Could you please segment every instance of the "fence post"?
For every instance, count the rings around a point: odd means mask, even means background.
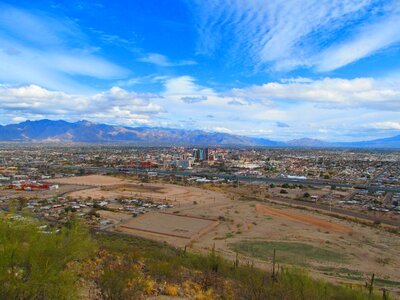
[[[236,266],[236,269],[239,265],[238,251],[236,251],[235,268]]]
[[[372,295],[374,282],[375,276],[374,272],[372,275],[371,281],[369,287],[369,297],[373,296]]]
[[[276,250],[274,247],[273,252],[273,267],[272,274],[272,278],[273,280],[277,279],[275,277],[275,262],[276,254]]]

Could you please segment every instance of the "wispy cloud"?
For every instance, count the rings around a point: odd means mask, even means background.
[[[0,4],[0,81],[19,84],[36,84],[54,89],[75,90],[87,90],[75,76],[85,76],[100,79],[111,79],[125,77],[130,71],[107,60],[96,54],[97,48],[91,46],[86,37],[75,22],[69,19],[55,19],[46,15],[32,14],[26,11],[4,4]]]
[[[400,121],[385,121],[383,122],[376,122],[371,124],[371,125],[373,128],[382,129],[387,129],[400,130]]]
[[[333,70],[373,54],[400,41],[400,12],[397,0],[384,1],[374,0],[320,0],[300,1],[296,0],[276,1],[266,1],[252,0],[248,1],[231,0],[227,1],[197,1],[195,15],[198,10],[197,26],[199,33],[198,51],[206,55],[220,50],[221,45],[229,43],[234,52],[229,54],[231,60],[238,56],[242,61],[248,57],[252,60],[253,65],[281,70],[289,70],[301,67],[314,67],[320,71],[326,71]]]
[[[188,104],[202,102],[202,101],[206,101],[208,98],[205,96],[201,96],[195,97],[185,96],[187,97],[182,97],[181,99],[183,102]]]
[[[150,53],[145,56],[141,58],[138,59],[138,61],[149,63],[159,66],[165,67],[182,66],[193,65],[197,64],[196,62],[192,60],[188,60],[172,61],[167,57],[164,55],[156,53]]]
[[[373,23],[362,26],[356,30],[351,37],[324,50],[320,56],[316,55],[315,59],[316,61],[317,69],[321,71],[328,71],[336,69],[368,56],[374,54],[380,50],[385,49],[395,44],[400,42],[400,6],[397,1],[397,6],[393,6],[391,11],[386,14]]]

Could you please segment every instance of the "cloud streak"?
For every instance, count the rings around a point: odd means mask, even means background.
[[[236,56],[243,60],[247,55],[251,58],[253,65],[263,68],[272,68],[276,70],[290,70],[302,67],[315,68],[319,71],[330,71],[341,67],[373,54],[381,50],[396,44],[400,41],[400,9],[396,0],[387,1],[369,0],[311,0],[306,2],[297,0],[273,1],[249,0],[251,1],[228,0],[226,1],[196,1],[195,11],[201,12],[197,15],[197,29],[199,33],[198,52],[204,54],[211,54],[218,51],[219,47],[225,43],[230,43],[234,53],[228,53],[231,59]]]
[[[66,91],[77,90],[89,90],[83,85],[74,76],[83,76],[101,80],[121,78],[129,74],[128,70],[108,61],[95,53],[96,49],[89,44],[85,35],[76,23],[68,19],[55,19],[50,17],[32,14],[5,4],[0,4],[0,78],[3,82],[21,84],[35,84],[55,89],[62,89]]]
[[[398,121],[383,121],[385,122],[381,122],[371,123],[372,127],[379,129],[400,130],[400,122]]]
[[[198,64],[196,62],[192,60],[188,60],[172,61],[167,57],[164,55],[156,53],[150,53],[145,56],[141,58],[138,59],[138,61],[152,64],[163,67],[164,67],[185,66]]]

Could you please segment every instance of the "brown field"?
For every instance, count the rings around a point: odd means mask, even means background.
[[[45,182],[61,184],[74,184],[78,185],[99,186],[104,186],[111,185],[120,184],[127,181],[121,179],[109,176],[97,175],[91,175],[87,176],[81,176],[73,177],[61,178],[51,179],[45,180]]]
[[[124,184],[120,184],[112,185],[102,186],[100,190],[103,191],[110,191],[132,192],[159,193],[164,193],[163,188],[159,186],[141,184],[123,183]]]
[[[212,228],[218,225],[218,221],[214,220],[184,215],[170,214],[164,213],[149,213],[130,220],[121,224],[118,229],[123,232],[146,236],[147,237],[151,236],[153,238],[157,239],[158,237],[162,240],[165,240],[175,245],[185,245],[195,238],[197,238],[208,231]]]
[[[324,229],[335,232],[342,233],[350,233],[351,229],[345,226],[323,220],[319,218],[314,217],[305,215],[300,213],[288,212],[268,206],[260,204],[256,204],[256,208],[257,212],[267,215],[273,216],[279,218],[289,220],[296,221],[301,223],[313,225],[319,228]]]
[[[96,212],[103,218],[105,218],[111,221],[115,224],[125,221],[131,220],[131,215],[129,214],[118,212],[119,213],[104,210],[100,210]]]

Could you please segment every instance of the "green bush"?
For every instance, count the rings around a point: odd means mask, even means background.
[[[79,223],[73,222],[70,228],[63,228],[59,233],[44,227],[40,227],[40,222],[23,220],[10,220],[0,216],[0,299],[76,299],[79,295],[78,283],[80,269],[71,267],[74,263],[86,259],[95,249],[94,245],[86,232]]]

